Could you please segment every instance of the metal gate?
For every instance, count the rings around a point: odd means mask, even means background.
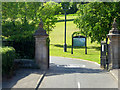
[[[101,68],[108,70],[112,69],[111,68],[111,60],[110,55],[111,57],[110,52],[110,45],[108,43],[108,38],[106,38],[106,41],[101,41],[101,57],[100,55],[101,60],[100,64]]]

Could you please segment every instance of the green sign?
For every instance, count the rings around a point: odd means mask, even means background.
[[[73,46],[85,46],[85,38],[73,38]]]

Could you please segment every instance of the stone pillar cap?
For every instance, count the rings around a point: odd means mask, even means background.
[[[112,30],[110,30],[108,35],[111,35],[120,34],[120,32],[117,27],[118,26],[116,22],[116,18],[114,18],[114,21],[112,25]]]
[[[41,18],[40,20],[39,26],[38,30],[35,31],[34,36],[47,36],[49,35],[45,32],[47,31],[43,29],[43,22]]]

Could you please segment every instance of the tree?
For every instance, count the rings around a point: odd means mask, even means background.
[[[115,18],[117,18],[117,22],[119,25],[120,27],[120,11],[119,11],[120,9],[119,4],[120,6],[120,2],[91,2],[89,3],[83,4],[79,4],[79,9],[77,13],[78,13],[78,17],[76,18],[74,22],[80,30],[81,33],[85,35],[86,33],[90,38],[91,36],[91,42],[95,42],[96,41],[100,43],[102,41],[100,40],[104,40],[106,37],[106,36],[109,32],[109,30],[111,30],[114,17]]]
[[[57,12],[58,14],[61,9],[61,4],[60,4],[53,2],[45,2],[47,3],[43,3],[43,6],[39,8],[37,15],[38,15],[38,18],[42,18],[44,24],[44,28],[48,33],[48,35],[50,31],[53,31],[51,30],[55,27],[55,23],[57,22],[58,15],[55,15]]]
[[[44,29],[48,31],[47,32],[51,31],[55,26],[55,23],[57,19],[57,15],[55,15],[56,12],[59,13],[59,9],[61,9],[61,4],[60,4],[53,2],[48,2],[44,3],[40,2],[3,2],[2,5],[2,35],[6,37],[10,40],[14,40],[18,41],[18,42],[22,40],[22,41],[25,40],[33,40],[33,35],[34,31],[38,28],[37,25],[39,24],[40,20],[40,18],[42,18],[44,23]]]
[[[15,47],[17,53],[23,58],[34,58],[34,46],[35,48],[34,44],[35,44],[33,35],[38,28],[39,22],[40,22],[40,18],[42,18],[44,25],[44,29],[48,31],[47,32],[51,31],[55,26],[56,21],[57,19],[57,15],[55,15],[55,13],[59,13],[59,9],[61,9],[61,4],[60,4],[53,2],[48,2],[44,3],[40,2],[3,2],[2,5],[2,34],[4,37],[4,39],[6,39],[10,41],[15,41],[13,45],[12,43],[12,46]]]
[[[36,14],[37,10],[41,5],[43,3],[33,2],[3,2],[2,5],[2,20],[3,18],[2,23],[2,35],[6,37],[8,37],[9,40],[15,40],[19,42],[19,41],[24,40],[31,40],[33,32],[34,28],[35,30]]]
[[[78,9],[77,8],[77,2],[61,2],[61,4],[64,10],[66,4],[67,11],[66,9],[67,14],[72,14],[76,13]],[[64,13],[63,11],[62,13]]]

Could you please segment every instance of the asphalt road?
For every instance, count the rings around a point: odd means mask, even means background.
[[[47,71],[45,76],[39,87],[40,88],[79,88],[77,89],[84,88],[118,88],[118,84],[117,82],[109,72],[102,70],[100,68],[99,64],[92,62],[83,60],[75,59],[60,57],[53,57],[53,55],[50,59],[50,69]]]

